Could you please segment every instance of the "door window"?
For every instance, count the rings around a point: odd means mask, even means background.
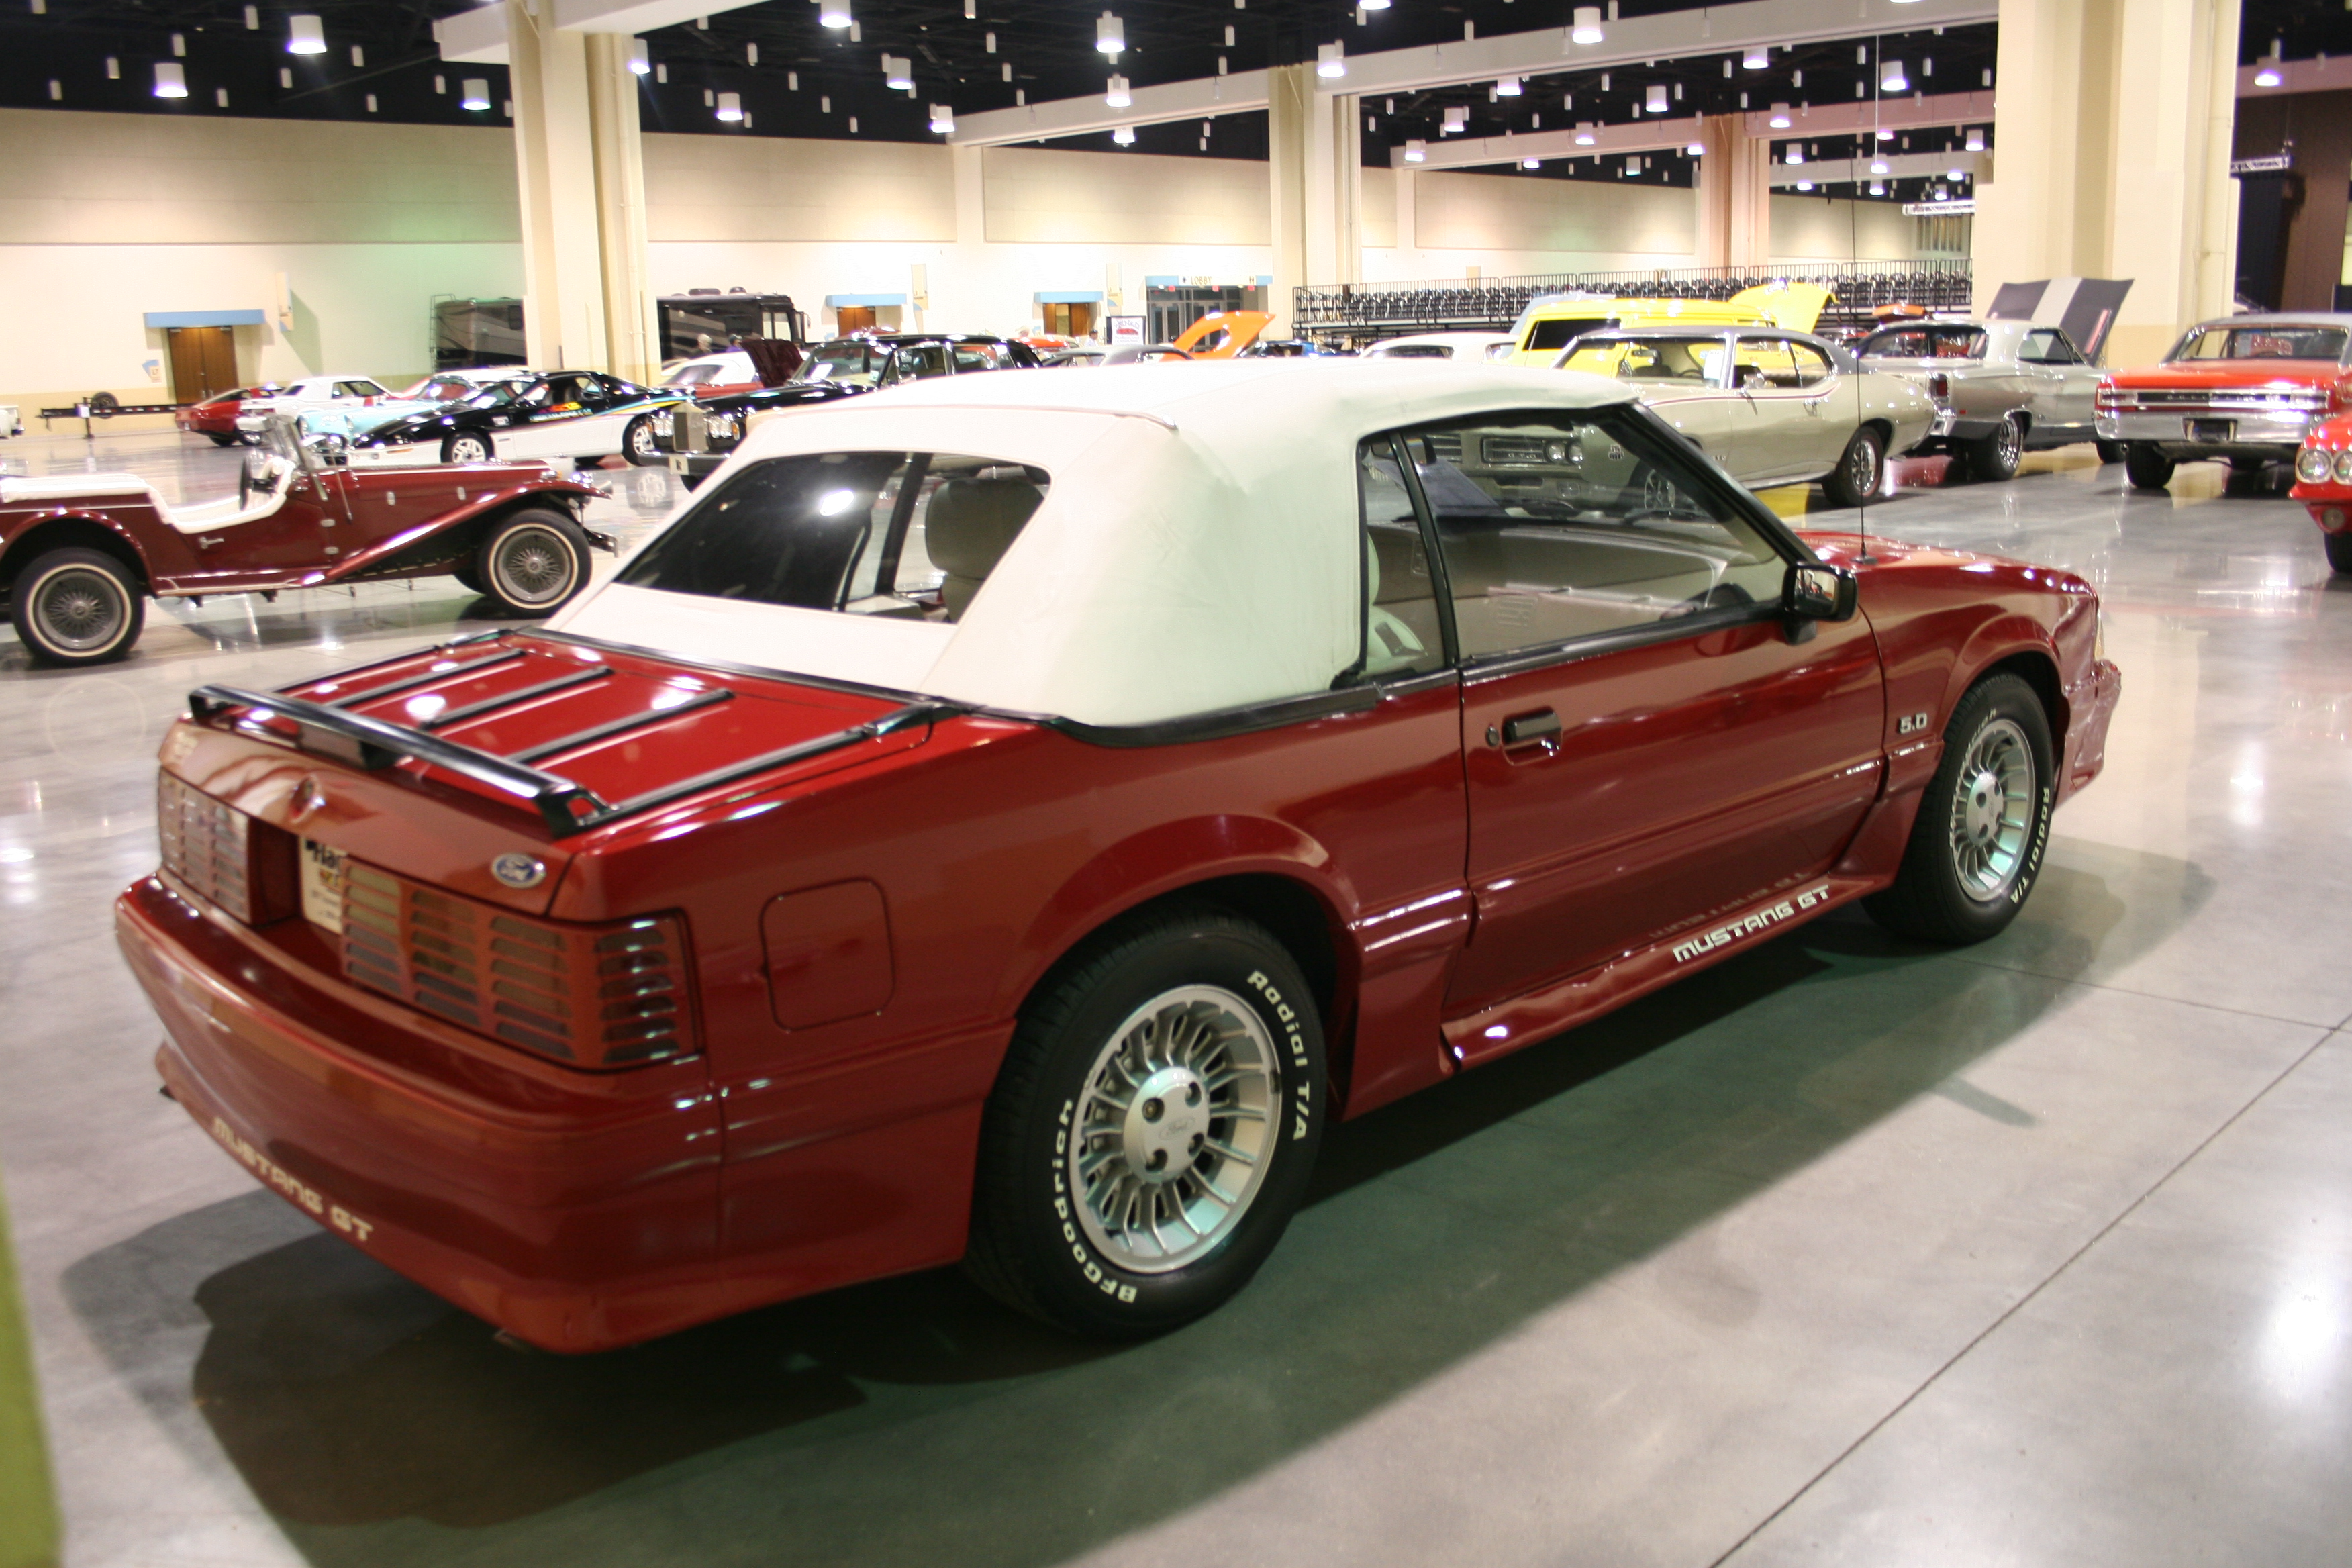
[[[2024,334],[2016,356],[2021,363],[2061,365],[2083,363],[2079,354],[2062,332],[2055,329],[2037,329]]]
[[[1794,367],[1795,384],[1801,388],[1815,388],[1826,384],[1834,374],[1834,368],[1827,356],[1810,344],[1790,341],[1786,343]]]
[[[1441,615],[1425,542],[1392,438],[1383,436],[1359,444],[1360,516],[1364,537],[1363,597],[1364,630],[1362,669],[1367,676],[1381,678],[1436,670],[1445,663]]]
[[[895,384],[917,379],[926,379],[951,374],[948,345],[938,343],[919,343],[900,347],[892,357],[881,379],[883,384]]]
[[[1736,344],[1734,358],[1737,384],[1744,391],[1788,390],[1800,385],[1790,344],[1784,339],[1743,337]]]
[[[1552,647],[1595,635],[1642,628],[1717,609],[1779,602],[1786,568],[1773,542],[1741,515],[1730,497],[1630,406],[1617,405],[1586,412],[1549,411],[1508,414],[1416,427],[1399,437],[1434,524],[1460,656],[1472,659]],[[1368,477],[1363,484],[1368,531],[1388,506]]]

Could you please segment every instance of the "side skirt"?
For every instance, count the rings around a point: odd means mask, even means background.
[[[1447,1048],[1464,1067],[1475,1066],[1559,1034],[1885,886],[1887,879],[1831,873],[1765,896],[1721,918],[1688,927],[1648,947],[1471,1015],[1443,1024]]]

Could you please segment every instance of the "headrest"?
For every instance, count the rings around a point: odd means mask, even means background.
[[[1043,500],[1041,489],[1024,479],[956,478],[942,484],[931,498],[925,516],[925,546],[932,562],[951,575],[982,579],[992,570]]]

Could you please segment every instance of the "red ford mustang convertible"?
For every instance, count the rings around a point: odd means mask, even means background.
[[[2097,600],[2076,576],[1989,557],[1799,537],[1610,382],[1505,368],[1259,363],[957,378],[845,401],[761,426],[683,514],[544,628],[499,632],[272,692],[205,687],[161,751],[162,868],[120,900],[121,943],[166,1026],[158,1066],[172,1094],[236,1161],[351,1243],[529,1342],[566,1351],[617,1346],[764,1302],[958,1260],[1006,1301],[1077,1332],[1117,1337],[1168,1330],[1227,1300],[1270,1253],[1302,1195],[1324,1127],[1532,1044],[1853,900],[1908,936],[1959,943],[2001,931],[2035,884],[2053,808],[2097,773],[2120,676],[2097,652]]]

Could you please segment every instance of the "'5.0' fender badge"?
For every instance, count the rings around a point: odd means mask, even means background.
[[[530,889],[542,881],[547,868],[540,860],[520,852],[510,852],[498,857],[491,862],[490,869],[494,877],[504,885],[518,889]]]

